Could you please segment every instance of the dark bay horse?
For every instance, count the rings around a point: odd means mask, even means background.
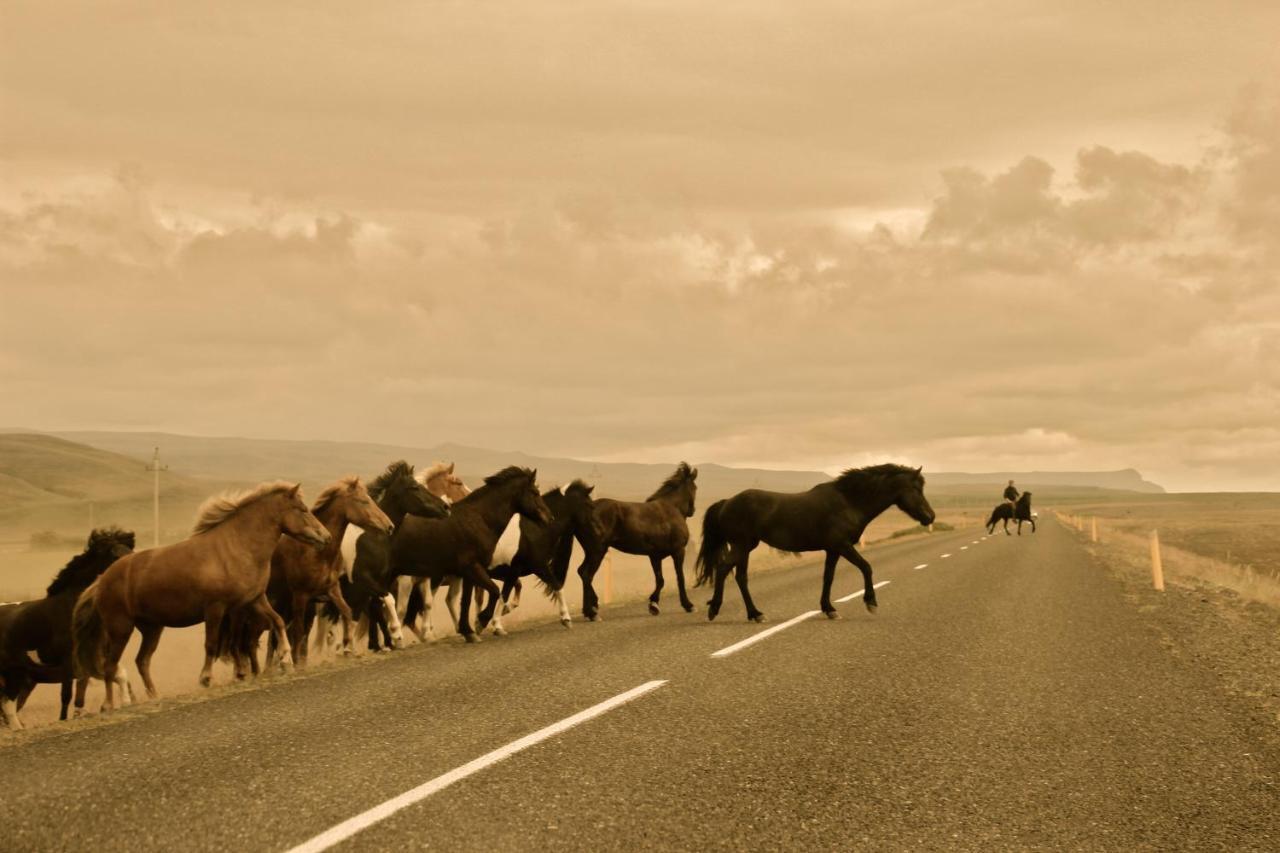
[[[61,683],[61,720],[66,720],[72,696],[72,613],[80,594],[117,560],[133,551],[135,540],[133,532],[110,527],[92,530],[83,552],[73,557],[50,583],[42,599],[0,606],[0,679],[3,683],[0,708],[12,728],[22,728],[17,716],[36,683]],[[77,711],[84,705],[83,681],[78,696]],[[121,678],[127,694],[131,692],[126,680]],[[37,666],[32,665],[31,653],[35,653]]]
[[[551,515],[537,490],[535,470],[511,466],[485,479],[485,484],[451,507],[447,518],[425,518],[410,515],[395,529],[390,542],[390,570],[397,575],[438,582],[453,576],[464,580],[458,631],[469,643],[478,641],[469,613],[474,587],[483,588],[489,597],[478,619],[481,631],[491,619],[500,593],[488,570],[497,541],[515,513],[543,524],[551,523]]]
[[[79,674],[103,677],[106,682],[105,710],[115,707],[112,687],[121,653],[136,626],[143,639],[135,662],[150,697],[157,695],[150,673],[150,661],[165,627],[185,627],[204,623],[206,656],[199,683],[209,685],[213,662],[217,657],[224,616],[237,608],[245,608],[270,622],[286,660],[290,655],[284,623],[265,598],[271,558],[282,534],[297,538],[319,549],[329,544],[330,535],[303,502],[298,483],[268,482],[239,495],[210,498],[200,507],[192,536],[180,542],[126,555],[104,572],[80,597],[73,614],[74,657]]]
[[[547,593],[557,604],[561,623],[566,627],[571,626],[571,618],[563,594],[574,539],[583,542],[597,541],[602,535],[597,527],[592,496],[593,487],[580,480],[573,480],[565,489],[555,488],[541,495],[552,516],[550,524],[540,525],[522,516],[519,520],[519,542],[515,553],[508,562],[492,566],[489,573],[496,580],[502,582],[502,601],[505,607],[521,578],[531,575],[539,580]],[[495,631],[500,627],[500,615],[495,615]]]
[[[786,552],[826,551],[820,608],[830,618],[838,618],[829,596],[838,560],[843,557],[860,569],[864,579],[864,604],[873,613],[877,605],[870,564],[854,548],[869,523],[893,505],[923,525],[932,524],[935,515],[924,495],[925,480],[920,470],[890,463],[846,471],[838,478],[801,493],[787,494],[751,489],[712,505],[704,516],[702,541],[698,558],[698,585],[715,582],[707,617],[714,620],[722,607],[724,583],[729,571],[734,569],[749,621],[764,622],[764,615],[752,604],[747,581],[749,554],[761,542]]]
[[[1004,533],[1011,535],[1008,528],[1010,519],[1017,521],[1017,533],[1021,536],[1021,527],[1023,522],[1030,522],[1032,533],[1036,533],[1036,523],[1031,510],[1031,492],[1023,492],[1012,507],[1008,502],[1003,502],[995,507],[987,523],[988,535],[993,534],[995,525],[1003,520]]]
[[[673,561],[681,606],[689,613],[694,608],[686,592],[683,565],[689,535],[687,521],[695,512],[697,469],[682,461],[672,475],[644,502],[626,502],[609,499],[596,499],[594,516],[599,537],[593,541],[580,541],[586,556],[578,571],[583,583],[583,614],[590,622],[599,620],[599,602],[593,588],[593,579],[610,547],[629,554],[649,556],[656,587],[649,599],[649,613],[658,616],[660,594],[664,584],[661,567],[662,559],[670,557]]]

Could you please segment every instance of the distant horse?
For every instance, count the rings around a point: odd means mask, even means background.
[[[352,525],[389,536],[394,525],[374,502],[364,484],[355,475],[340,480],[321,491],[311,510],[330,535],[329,544],[319,551],[294,539],[282,536],[271,559],[271,575],[268,587],[268,598],[272,606],[288,623],[294,664],[305,665],[307,660],[306,630],[310,627],[307,608],[317,599],[325,599],[335,607],[341,618],[343,629],[342,652],[348,655],[352,650],[352,611],[342,594],[339,579],[347,572],[340,546],[347,527]],[[270,625],[260,622],[255,625],[258,633],[268,629]],[[251,645],[256,649],[258,637],[255,633]]]
[[[1011,535],[1008,526],[1010,520],[1017,520],[1017,533],[1021,536],[1021,526],[1024,521],[1031,524],[1032,533],[1036,533],[1036,522],[1031,510],[1031,492],[1023,492],[1017,500],[1016,505],[1011,507],[1008,502],[1003,502],[995,507],[987,523],[988,535],[993,534],[996,523],[1002,521],[1004,530],[1007,535]]]
[[[133,550],[136,538],[132,532],[111,527],[92,530],[84,551],[72,558],[50,583],[42,599],[0,606],[0,682],[4,683],[0,701],[0,710],[12,728],[22,728],[17,715],[37,683],[61,683],[61,720],[66,720],[71,702],[73,679],[71,629],[73,609],[80,594],[113,563]],[[119,673],[118,683],[132,702],[132,689],[125,674]],[[83,707],[86,678],[80,682],[77,694],[77,712]],[[35,652],[38,664],[33,666],[30,652]]]
[[[489,596],[479,618],[479,629],[483,629],[492,618],[500,591],[489,575],[488,568],[498,540],[511,518],[516,513],[544,524],[551,523],[550,512],[537,491],[535,470],[511,466],[485,479],[484,485],[451,507],[448,518],[436,519],[408,516],[392,535],[390,545],[390,571],[413,579],[438,581],[451,577],[462,577],[463,589],[458,631],[469,642],[478,641],[469,614],[474,587],[483,588]]]
[[[502,613],[521,577],[534,575],[558,607],[561,624],[570,628],[571,618],[563,593],[574,538],[584,542],[597,541],[601,535],[596,526],[595,507],[591,494],[594,487],[575,479],[565,489],[556,488],[544,493],[542,497],[552,516],[552,521],[543,527],[519,515],[513,519],[518,531],[518,541],[514,553],[502,554],[501,542],[491,562],[490,575],[502,584],[501,596],[504,607],[496,608],[494,620],[495,633],[506,634],[501,622]],[[519,605],[518,595],[512,609]]]
[[[714,595],[709,603],[708,618],[714,620],[722,607],[724,583],[730,570],[736,570],[736,578],[750,621],[764,622],[764,614],[755,607],[749,593],[747,578],[749,554],[761,542],[786,552],[826,551],[820,608],[832,620],[838,615],[829,597],[837,562],[841,556],[858,567],[864,577],[864,605],[873,613],[877,605],[870,564],[854,548],[869,523],[893,505],[923,525],[931,524],[936,516],[925,497],[922,469],[886,464],[848,470],[832,482],[822,483],[803,493],[787,494],[751,489],[711,505],[703,519],[703,535],[698,560],[698,585],[714,582]]]
[[[697,469],[682,461],[672,475],[644,502],[626,502],[609,499],[597,499],[594,503],[595,526],[600,536],[592,541],[580,541],[586,555],[577,572],[583,581],[583,614],[590,622],[599,620],[599,601],[591,584],[608,550],[613,548],[624,553],[649,556],[656,586],[649,599],[649,613],[658,616],[660,595],[664,585],[661,567],[662,560],[670,556],[674,566],[680,601],[686,612],[692,612],[694,607],[686,592],[683,564],[689,536],[687,520],[695,511]]]
[[[397,605],[401,622],[409,626],[420,641],[433,639],[432,612],[435,596],[440,586],[447,586],[446,604],[454,624],[459,621],[459,604],[463,584],[460,578],[448,578],[414,583],[403,577],[398,580]],[[433,494],[450,506],[466,497],[471,491],[454,471],[454,463],[436,462],[418,476],[419,481]],[[508,536],[505,531],[496,548],[500,553]]]
[[[353,611],[366,617],[369,651],[380,651],[379,635],[383,638],[387,647],[402,644],[393,593],[396,581],[389,562],[391,534],[368,529],[355,540],[355,552],[349,577],[340,577],[342,595]],[[384,515],[398,528],[408,515],[436,518],[446,517],[449,512],[447,503],[431,493],[415,474],[413,466],[402,460],[389,465],[383,473],[369,483],[368,492]],[[339,616],[331,601],[321,612],[323,620],[330,624]],[[328,625],[323,623],[317,637],[317,644],[323,643],[328,634]]]
[[[81,595],[73,614],[74,655],[80,674],[105,676],[107,684],[105,710],[115,707],[112,689],[120,656],[135,626],[143,635],[136,662],[149,697],[157,695],[150,673],[150,661],[165,627],[183,627],[205,623],[205,661],[198,680],[208,687],[225,614],[242,606],[270,623],[287,662],[291,652],[283,621],[265,598],[271,558],[282,533],[321,549],[329,544],[330,534],[304,504],[297,483],[271,482],[237,495],[210,498],[200,507],[192,536],[180,542],[127,555],[113,564]]]

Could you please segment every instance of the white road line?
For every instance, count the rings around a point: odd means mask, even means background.
[[[980,540],[974,540],[969,544],[975,544],[973,545],[980,544]]]
[[[921,564],[914,566],[914,570],[920,570],[925,568],[929,565],[926,562],[925,564]]]
[[[319,853],[355,835],[365,829],[453,784],[517,753],[645,695],[666,684],[666,680],[653,680],[627,691],[501,747],[347,820],[291,849],[288,853]]]
[[[945,553],[940,555],[940,558],[943,559],[949,558],[953,555],[949,553]]]
[[[960,550],[968,550],[968,546],[962,546],[961,545]]]
[[[859,591],[834,600],[837,603],[843,603],[863,596],[864,591]],[[890,583],[890,581],[884,581],[873,584],[873,589],[878,589]]]
[[[820,614],[820,610],[813,610],[801,614],[777,625],[761,631],[743,640],[712,653],[710,657],[727,657],[764,639],[808,619]],[[835,600],[839,604],[863,595],[863,590]],[[890,583],[888,580],[873,584],[873,589],[877,589]]]

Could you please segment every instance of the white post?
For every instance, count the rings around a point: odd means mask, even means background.
[[[1096,516],[1091,516],[1091,527],[1090,531],[1091,541],[1095,543],[1098,542],[1098,532]]]
[[[153,547],[160,547],[160,506],[159,502],[160,484],[160,471],[167,470],[167,466],[163,466],[160,461],[158,447],[154,447],[153,459],[147,470],[153,471]]]
[[[1153,586],[1156,591],[1164,591],[1164,584],[1158,532],[1153,529],[1151,535],[1151,540],[1150,545],[1151,549],[1152,571]]]

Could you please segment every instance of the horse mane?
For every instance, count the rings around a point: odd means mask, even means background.
[[[437,461],[423,471],[415,476],[419,483],[425,486],[430,480],[446,472],[451,467],[451,463],[447,463],[442,461]]]
[[[325,510],[343,492],[353,488],[358,484],[358,475],[349,475],[340,479],[321,491],[317,497],[312,507],[312,513],[316,514]]]
[[[375,501],[380,500],[393,482],[403,478],[414,479],[414,467],[404,460],[399,460],[388,465],[387,469],[368,484],[367,489],[370,495]]]
[[[575,479],[564,489],[565,495],[578,493],[589,495],[593,487],[581,479]]]
[[[511,465],[485,478],[482,486],[473,491],[453,506],[459,506],[480,499],[489,489],[501,486],[518,479],[527,479],[532,482],[535,478],[535,474],[532,469]]]
[[[659,487],[654,493],[647,498],[645,502],[652,502],[675,492],[684,486],[692,476],[692,469],[687,462],[682,461],[675,470]]]
[[[254,488],[236,493],[230,492],[210,497],[203,502],[197,512],[197,516],[192,535],[207,532],[224,522],[243,508],[269,495],[295,489],[298,484],[280,480],[263,483]]]
[[[920,476],[917,469],[893,463],[885,463],[878,465],[847,469],[834,480],[834,486],[848,497],[869,492],[879,494],[896,491],[896,484],[905,476]]]
[[[74,556],[57,574],[47,588],[46,595],[51,596],[71,587],[90,584],[109,564],[102,564],[102,558],[110,556],[114,545],[126,544],[131,552],[135,546],[135,534],[131,531],[127,531],[115,526],[94,529],[89,536],[84,551]]]

